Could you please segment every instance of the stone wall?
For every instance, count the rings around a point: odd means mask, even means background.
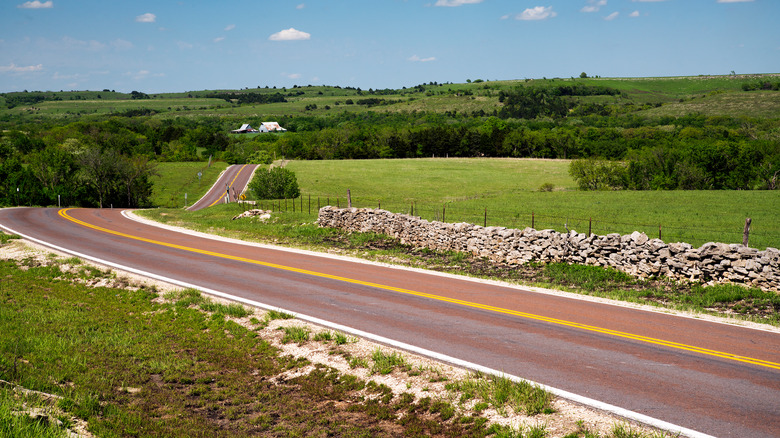
[[[705,283],[733,282],[775,291],[780,290],[780,251],[771,247],[762,251],[737,244],[707,243],[697,249],[686,243],[665,243],[659,239],[650,239],[643,233],[635,232],[629,235],[611,234],[601,236],[572,232],[562,233],[553,230],[511,229],[500,227],[483,227],[475,224],[433,222],[409,215],[392,213],[384,210],[328,207],[320,208],[318,222],[319,226],[339,228],[349,231],[381,233],[398,239],[403,243],[437,250],[466,252],[493,260],[519,265],[530,261],[575,263],[598,266],[608,266],[638,277],[665,276],[676,279],[695,280]]]

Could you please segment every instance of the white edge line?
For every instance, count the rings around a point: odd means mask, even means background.
[[[495,376],[507,378],[516,382],[525,382],[539,387],[559,397],[593,408],[660,429],[692,438],[716,438],[716,437],[702,433],[619,407],[563,390],[545,385],[476,364],[419,347],[335,323],[244,298],[151,273],[104,260],[55,245],[17,232],[0,224],[0,228],[47,247],[104,265],[139,275],[148,277],[186,288],[195,289],[207,294],[220,297],[252,306],[267,310],[272,310],[294,314],[298,319],[374,341],[403,350],[426,356],[439,361],[445,362],[471,370]]]
[[[235,166],[233,165],[226,167],[218,176],[216,180],[212,186],[201,198],[196,201],[190,206],[184,209],[188,211],[197,204],[215,188],[220,179],[227,171],[230,167]]]

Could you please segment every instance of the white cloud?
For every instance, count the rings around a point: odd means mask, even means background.
[[[129,50],[133,48],[134,46],[131,42],[121,39],[116,39],[110,43],[113,48],[117,50]]]
[[[458,7],[467,4],[477,4],[482,2],[484,0],[437,0],[434,6],[441,7]]]
[[[54,8],[53,1],[40,2],[39,0],[35,0],[33,1],[28,1],[24,3],[17,6],[18,8],[31,9],[37,9]]]
[[[269,40],[274,41],[282,41],[305,40],[310,40],[311,34],[291,28],[273,34],[269,36]]]
[[[146,13],[136,17],[135,20],[136,22],[147,23],[154,23],[156,20],[156,15],[151,13]]]
[[[588,4],[581,9],[581,12],[587,12],[585,13],[595,12],[599,11],[602,6],[606,6],[607,2],[607,0],[588,0]]]
[[[629,17],[636,18],[634,17],[639,17],[640,15],[639,11],[637,10],[638,11],[634,11],[629,14]]]
[[[129,72],[125,73],[125,76],[128,76],[135,80],[141,80],[146,79],[150,77],[163,77],[166,75],[163,73],[158,73],[154,74],[147,70],[140,70],[136,72]]]
[[[223,29],[226,31],[231,31],[231,30],[235,29],[236,25],[234,24],[230,24]]]
[[[609,16],[604,17],[604,20],[609,21],[611,21],[615,19],[619,16],[619,12],[614,12],[608,15]]]
[[[93,51],[98,51],[103,50],[106,46],[105,44],[95,40],[87,40],[89,41],[80,40],[67,36],[62,38],[63,47],[66,49],[83,49]]]
[[[302,4],[297,5],[296,8],[298,10],[304,9],[305,8],[305,4],[302,3]]]
[[[43,70],[43,65],[41,64],[26,66],[18,66],[13,63],[9,64],[11,65],[5,66],[0,66],[0,73],[25,73],[41,71]]]
[[[632,2],[663,2],[667,0],[665,0],[632,0]]]
[[[755,0],[717,0],[717,3],[739,3],[748,2],[752,2]]]
[[[218,37],[214,39],[213,42],[218,43],[226,39],[224,38],[226,37]]]
[[[414,55],[407,59],[410,61],[415,62],[427,62],[434,61],[437,59],[434,57],[420,58],[419,56],[415,55]]]
[[[301,78],[302,75],[298,73],[294,73],[290,74],[285,74],[283,75],[290,79],[297,79]]]
[[[193,44],[181,41],[177,41],[176,44],[180,50],[188,50],[193,48],[194,47]]]
[[[534,20],[543,20],[557,16],[557,13],[552,10],[552,6],[546,7],[540,6],[535,7],[527,9],[517,16],[516,19],[521,20],[533,21]]]

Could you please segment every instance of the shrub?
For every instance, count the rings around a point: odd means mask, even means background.
[[[295,174],[290,170],[278,167],[265,170],[261,169],[256,172],[252,181],[250,182],[249,187],[258,199],[294,199],[301,195]]]

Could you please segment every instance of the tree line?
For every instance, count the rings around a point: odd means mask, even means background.
[[[31,123],[0,119],[0,205],[16,205],[16,188],[28,193],[24,203],[55,205],[58,194],[65,204],[91,206],[140,206],[148,204],[153,163],[163,161],[196,161],[211,158],[233,163],[265,163],[275,158],[306,159],[355,159],[445,157],[492,157],[598,159],[611,163],[608,184],[595,184],[598,188],[651,189],[775,189],[780,168],[780,122],[775,119],[758,119],[691,114],[680,117],[647,118],[609,108],[604,112],[579,110],[585,105],[568,99],[570,93],[611,93],[615,90],[592,88],[552,88],[546,90],[529,87],[515,93],[503,93],[503,105],[492,114],[476,115],[453,110],[445,112],[341,112],[324,115],[288,115],[275,119],[289,131],[284,134],[232,135],[228,132],[248,120],[241,116],[208,116],[161,118],[152,113],[129,112],[123,116],[90,116],[67,122],[43,118]]]

